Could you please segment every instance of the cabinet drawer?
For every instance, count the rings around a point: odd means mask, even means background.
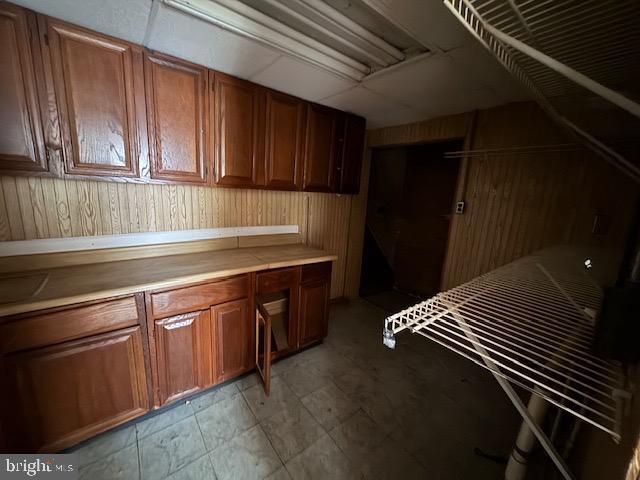
[[[242,298],[248,296],[249,284],[248,275],[241,276],[206,284],[172,290],[151,295],[151,303],[153,316],[156,318],[194,311],[214,305]]]
[[[320,263],[310,264],[302,266],[301,278],[301,282],[303,283],[321,279],[325,280],[331,277],[332,262],[324,262]]]
[[[5,354],[11,352],[49,345],[132,326],[138,324],[138,312],[136,299],[134,295],[112,300],[25,318],[0,325],[0,353]]]
[[[293,288],[297,283],[298,275],[298,267],[293,267],[263,272],[256,275],[256,290],[258,294],[273,292],[289,288]]]

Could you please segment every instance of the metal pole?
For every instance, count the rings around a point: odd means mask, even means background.
[[[505,473],[505,479],[510,480],[523,480],[526,476],[529,455],[535,444],[536,436],[526,422],[523,422],[521,426],[517,437],[515,446],[509,458]],[[549,407],[549,403],[543,398],[535,393],[532,393],[527,407],[527,411],[533,420],[539,424],[543,422]]]
[[[537,421],[532,415],[507,380],[502,377],[495,372],[500,370],[498,366],[490,359],[488,354],[484,348],[478,342],[474,345],[476,349],[482,356],[484,362],[487,366],[498,383],[505,392],[522,417],[529,431],[533,433],[556,466],[565,480],[573,480],[575,478],[570,471],[564,460],[560,455],[539,425]],[[452,304],[452,312],[453,316],[465,333],[471,342],[477,342],[477,338],[468,326],[463,316],[462,316]],[[546,407],[541,403],[531,400],[537,403],[531,407],[533,412],[537,417],[546,413]],[[532,397],[539,396],[532,392]],[[545,403],[547,403],[544,399],[540,399]]]

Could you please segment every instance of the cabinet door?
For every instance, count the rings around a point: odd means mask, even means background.
[[[215,73],[212,88],[215,96],[214,105],[214,133],[216,146],[215,167],[216,183],[220,185],[233,186],[255,186],[264,185],[264,123],[263,119],[264,101],[264,90],[257,85],[221,74]]]
[[[253,366],[253,353],[252,349],[253,339],[253,327],[248,308],[248,299],[243,299],[211,307],[212,330],[214,334],[214,351],[216,355],[217,382],[225,381],[242,373]]]
[[[353,115],[346,115],[344,131],[344,144],[339,169],[339,192],[349,194],[359,194],[360,178],[364,151],[365,131],[366,122],[364,118]]]
[[[305,110],[305,102],[297,98],[269,90],[266,94],[266,131],[265,140],[266,162],[266,184],[267,188],[297,190],[301,188],[302,175],[303,137]]]
[[[198,390],[206,384],[208,376],[207,370],[209,357],[206,351],[208,347],[204,332],[209,320],[209,310],[178,315],[155,321],[154,330],[160,405],[168,403]]]
[[[11,416],[3,422],[11,431],[12,449],[20,451],[58,451],[114,426],[132,419],[148,411],[147,384],[140,326],[112,332],[25,353],[8,356],[3,359],[3,368],[6,381],[3,391],[10,392],[15,400],[10,411],[5,404],[2,414]]]
[[[34,70],[34,53],[31,47],[29,29],[34,27],[35,17],[19,7],[0,1],[0,76],[0,170],[7,172],[44,172],[49,170],[45,153],[38,99],[38,86]],[[38,48],[37,43],[34,48]]]
[[[311,191],[330,192],[336,190],[336,168],[341,149],[343,118],[341,112],[320,105],[310,104],[307,111],[304,170],[304,180],[303,184],[304,190]]]
[[[309,343],[320,340],[327,335],[328,306],[329,296],[329,283],[324,280],[320,280],[301,285],[300,292],[300,338],[299,345],[303,346]]]
[[[256,299],[256,304],[255,345],[255,364],[259,377],[262,381],[264,390],[266,395],[270,395],[270,374],[272,358],[272,351],[271,347],[272,339],[272,321],[271,316],[267,310]]]
[[[206,166],[209,132],[206,112],[207,104],[207,69],[199,66],[162,55],[145,53],[145,77],[149,122],[151,168],[150,175],[153,179],[203,184],[207,182]]]
[[[128,43],[50,19],[46,23],[50,48],[57,101],[60,114],[62,141],[66,173],[74,175],[129,177],[138,177],[138,165],[146,154],[146,127],[143,76],[143,61],[141,49]]]

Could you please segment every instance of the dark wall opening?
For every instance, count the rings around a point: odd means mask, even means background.
[[[444,158],[445,152],[463,150],[463,141],[453,141],[375,149],[372,153],[360,289],[360,295],[383,307],[392,310],[414,303],[417,298],[428,298],[439,291],[449,232],[449,224],[454,207],[459,165],[459,159]]]

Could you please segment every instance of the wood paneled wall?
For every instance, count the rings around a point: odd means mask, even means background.
[[[0,240],[13,240],[248,225],[299,224],[304,242],[338,254],[332,277],[332,297],[358,294],[371,148],[464,138],[468,149],[485,149],[524,145],[564,143],[568,141],[535,104],[521,103],[472,113],[449,116],[408,125],[369,131],[360,194],[355,196],[329,194],[167,185],[145,185],[91,181],[17,177],[0,177]],[[466,181],[460,183],[458,197],[467,200],[466,214],[453,216],[442,287],[449,288],[520,256],[550,244],[573,242],[619,247],[625,237],[625,229],[637,197],[637,188],[602,161],[586,151],[529,155],[489,155],[468,159],[462,169],[466,174]],[[595,213],[611,215],[610,233],[603,237],[590,234]]]
[[[638,198],[638,188],[606,163],[585,149],[568,152],[542,152],[535,154],[491,154],[464,159],[460,174],[457,199],[467,201],[465,214],[452,216],[448,249],[443,272],[442,289],[450,288],[521,256],[547,246],[562,243],[597,246],[621,252],[630,218]],[[550,145],[569,142],[560,129],[533,103],[519,103],[401,126],[369,131],[363,171],[363,187],[359,196],[353,198],[348,252],[345,294],[355,296],[358,292],[371,148],[463,138],[467,148],[473,150],[536,145]],[[607,215],[611,221],[607,235],[592,235],[595,214]]]
[[[220,188],[174,185],[158,185],[54,179],[31,177],[0,177],[0,241],[79,236],[83,236],[220,227],[291,224],[299,225],[303,241],[312,246],[319,247],[339,256],[332,272],[332,298],[343,296],[351,196],[331,194]]]

